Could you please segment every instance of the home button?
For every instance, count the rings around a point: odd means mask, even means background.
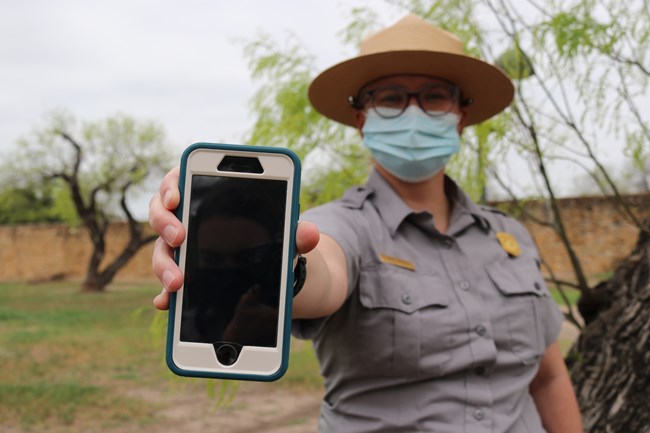
[[[241,351],[241,346],[236,344],[230,343],[214,343],[213,346],[215,350],[216,356],[219,363],[225,366],[229,366],[234,364],[237,360]]]

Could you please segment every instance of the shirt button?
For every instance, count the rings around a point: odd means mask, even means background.
[[[486,374],[486,370],[484,366],[480,366],[475,368],[475,373],[480,376],[484,376]]]
[[[459,287],[463,290],[469,290],[471,286],[469,282],[467,281],[461,281],[459,285]]]
[[[475,329],[475,331],[478,335],[482,337],[483,336],[486,334],[487,330],[483,325],[478,325]]]
[[[474,411],[474,418],[479,421],[485,418],[485,414],[484,410],[479,408]]]
[[[409,294],[403,294],[401,298],[403,303],[408,305],[411,304],[412,300]]]
[[[534,288],[538,291],[542,290],[541,289],[541,286],[539,282],[535,282],[534,284]]]
[[[445,239],[443,242],[444,247],[447,249],[451,249],[453,246],[453,240],[449,239]]]

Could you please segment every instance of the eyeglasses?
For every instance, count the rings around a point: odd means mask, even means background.
[[[412,97],[415,97],[420,108],[428,115],[432,117],[436,117],[441,116],[452,111],[459,102],[460,98],[460,91],[457,86],[449,84],[435,84],[426,86],[415,92],[409,92],[406,88],[399,86],[387,86],[361,91],[359,97],[350,99],[351,105],[355,108],[360,109],[373,108],[382,118],[394,118],[400,116],[407,108]]]

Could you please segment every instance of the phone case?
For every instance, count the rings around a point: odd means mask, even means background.
[[[291,332],[291,324],[294,274],[293,260],[288,260],[286,271],[286,287],[284,299],[279,300],[284,303],[284,315],[278,334],[282,334],[281,362],[278,370],[269,374],[241,373],[237,371],[207,372],[181,368],[175,363],[173,353],[175,327],[181,325],[176,323],[176,311],[178,303],[178,296],[176,292],[170,294],[170,302],[167,337],[166,361],[170,370],[180,376],[238,380],[275,381],[284,375],[288,367]],[[246,152],[253,156],[263,154],[282,154],[290,158],[293,164],[293,173],[289,234],[289,253],[288,257],[292,258],[295,254],[295,234],[299,213],[300,177],[301,168],[300,161],[297,155],[289,149],[273,147],[231,144],[209,143],[200,142],[191,145],[184,152],[181,158],[181,168],[179,182],[179,188],[181,192],[181,201],[176,213],[177,219],[182,220],[187,162],[190,155],[198,149],[213,149],[225,151]],[[175,261],[179,265],[180,255],[180,247],[175,250]]]

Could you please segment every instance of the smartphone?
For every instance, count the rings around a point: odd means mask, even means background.
[[[280,378],[287,369],[289,352],[295,234],[299,211],[300,159],[286,148],[207,143],[196,143],[185,150],[182,157],[179,183],[182,199],[177,214],[187,232],[186,240],[176,251],[175,258],[184,276],[184,286],[176,293],[172,293],[169,313],[167,345],[167,363],[172,372],[184,376],[247,380],[271,381]]]

